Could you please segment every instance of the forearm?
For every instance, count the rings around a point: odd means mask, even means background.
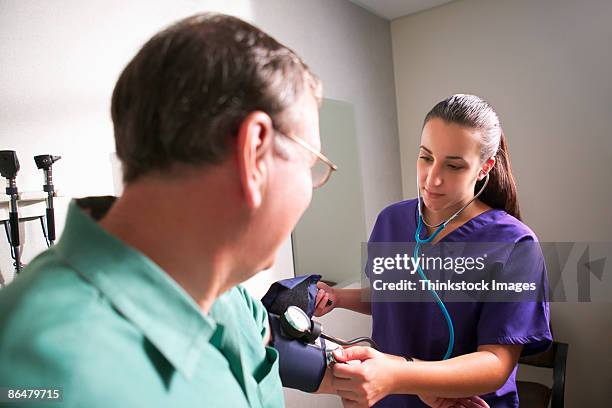
[[[369,288],[360,288],[358,289],[334,289],[337,295],[338,303],[336,307],[342,308],[365,314],[371,315],[371,303],[363,299],[370,299],[366,292]]]
[[[324,376],[318,389],[315,393],[320,394],[335,394],[337,393],[335,389],[334,389],[332,385],[332,381],[333,375],[330,368],[328,367],[327,366]]]
[[[417,394],[434,395],[444,398],[459,398],[485,394],[497,390],[504,384],[509,374],[505,366],[494,353],[487,351],[479,351],[456,357],[448,360],[431,362],[425,361],[404,362],[398,361],[393,394]]]

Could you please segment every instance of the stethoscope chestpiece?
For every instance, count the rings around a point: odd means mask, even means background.
[[[309,343],[314,343],[321,333],[322,327],[320,323],[312,320],[302,309],[296,306],[289,306],[285,312],[281,316],[280,321],[281,329],[284,335],[291,338]]]

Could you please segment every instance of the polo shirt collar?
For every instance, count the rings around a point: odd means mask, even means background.
[[[188,379],[192,378],[200,358],[217,328],[216,324],[210,317],[203,315],[194,300],[168,275],[148,257],[109,234],[104,230],[73,201],[70,205],[65,228],[61,239],[55,247],[58,254],[80,275],[98,289],[123,316],[134,324],[171,364]]]

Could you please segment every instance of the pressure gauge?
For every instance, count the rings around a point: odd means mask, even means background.
[[[311,320],[311,318],[300,308],[296,306],[289,306],[280,319],[282,332],[288,337],[295,339],[299,339],[309,343],[312,343],[320,336],[322,328],[320,323]]]
[[[289,306],[285,312],[284,316],[287,322],[292,328],[298,332],[303,334],[309,331],[311,327],[311,320],[303,310],[296,306]]]

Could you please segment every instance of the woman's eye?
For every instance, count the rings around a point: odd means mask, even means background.
[[[449,164],[448,167],[454,170],[458,170],[462,168],[463,167],[459,166]]]
[[[418,158],[425,160],[423,161],[429,162],[433,160],[429,157],[425,156],[421,156]]]

